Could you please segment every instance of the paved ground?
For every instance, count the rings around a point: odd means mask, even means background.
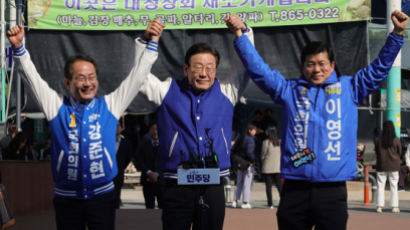
[[[382,214],[377,214],[373,203],[367,206],[363,206],[364,198],[364,186],[363,182],[347,182],[348,194],[349,214],[348,229],[369,230],[383,230],[381,229],[398,230],[409,229],[410,223],[410,191],[399,192],[400,205],[401,213],[393,214],[390,208],[386,208]],[[230,208],[230,202],[226,202],[227,205],[224,230],[243,230],[241,229],[268,230],[277,229],[276,222],[276,208],[271,210],[266,207],[266,200],[265,187],[264,183],[256,182],[253,187],[251,197],[252,209]],[[141,186],[135,186],[128,184],[122,191],[122,195],[123,205],[117,213],[117,230],[133,230],[137,229],[146,230],[154,230],[161,229],[161,212],[159,209],[151,210],[145,210]],[[30,229],[55,230],[54,213],[51,211],[31,216],[16,216],[16,224],[11,230],[25,230]],[[279,197],[275,188],[273,188],[273,196],[275,208],[279,201]],[[386,191],[386,204],[389,204],[389,191]],[[231,197],[233,197],[235,186],[232,186]]]
[[[401,212],[397,214],[393,214],[390,207],[386,207],[383,213],[379,214],[375,212],[375,204],[364,205],[364,182],[354,181],[352,182],[347,182],[349,218],[347,229],[360,230],[401,230],[410,228],[410,190],[399,192],[400,208]],[[278,191],[274,188],[272,189],[275,208],[272,210],[267,208],[266,204],[265,183],[255,182],[251,194],[251,199],[252,209],[230,208],[235,186],[232,185],[229,198],[226,203],[227,207],[224,226],[224,230],[243,230],[247,229],[260,230],[277,230],[276,217],[276,210],[279,200]],[[130,183],[123,187],[122,194],[123,206],[117,211],[116,226],[116,230],[157,230],[162,228],[161,218],[161,210],[157,209],[151,210],[146,210],[144,203],[141,186]],[[27,216],[16,216],[16,225],[10,230],[26,230],[28,229],[55,230],[54,212],[50,211],[35,215]],[[367,165],[375,165],[375,160],[374,154],[370,150],[363,156]],[[385,193],[386,201],[386,205],[389,205],[390,195],[388,189]],[[127,182],[136,182],[135,178],[130,178]],[[372,201],[371,195],[369,200]]]
[[[364,183],[357,181],[347,181],[348,195],[348,200],[349,210],[367,212],[375,212],[375,204],[371,203],[368,207],[364,205]],[[127,186],[122,191],[122,198],[123,204],[122,209],[145,209],[141,186]],[[399,196],[401,213],[397,214],[392,214],[390,208],[388,207],[390,198],[390,191],[385,191],[386,203],[386,209],[383,215],[388,215],[401,216],[410,218],[410,191],[399,191]],[[251,199],[251,205],[257,209],[267,209],[266,195],[265,190],[265,184],[257,181],[252,188]],[[272,189],[273,194],[274,206],[277,207],[279,200],[278,192],[274,186]],[[236,186],[232,185],[230,195],[232,201],[235,187]],[[227,207],[230,208],[231,202],[227,202]],[[370,196],[370,203],[372,200],[372,196]]]

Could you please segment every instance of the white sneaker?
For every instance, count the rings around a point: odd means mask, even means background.
[[[236,208],[237,206],[237,202],[235,201],[233,201],[231,205],[232,208]]]
[[[274,209],[274,206],[269,206],[270,209]]]
[[[397,207],[393,207],[392,210],[393,213],[400,213],[400,209]]]
[[[376,210],[377,213],[382,213],[382,208],[381,207],[377,207]]]
[[[248,203],[244,204],[242,204],[241,207],[243,209],[250,209],[253,207]]]

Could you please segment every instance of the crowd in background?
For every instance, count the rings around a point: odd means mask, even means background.
[[[280,141],[278,131],[277,122],[272,116],[272,111],[269,107],[263,111],[256,109],[253,113],[253,117],[241,133],[237,131],[232,138],[232,155],[243,154],[243,158],[250,162],[244,170],[236,167],[234,160],[232,160],[231,178],[235,181],[236,187],[232,207],[252,208],[250,201],[251,191],[254,180],[258,182],[264,182],[266,186],[267,207],[273,209],[272,186],[274,185],[280,194],[283,182],[280,177]],[[143,187],[143,194],[146,201],[146,208],[155,208],[155,199],[158,207],[161,203],[158,156],[158,135],[155,115],[143,115],[141,116],[127,116],[119,122],[117,133],[118,148],[117,155],[117,161],[119,172],[115,179],[117,202],[117,209],[121,206],[120,192],[124,179],[124,171],[131,163],[141,174],[140,183]],[[386,121],[383,130],[378,129],[374,131],[375,152],[377,159],[376,166],[378,181],[377,211],[381,212],[384,205],[384,191],[387,178],[389,179],[391,194],[391,206],[398,209],[398,191],[405,190],[407,178],[410,171],[410,153],[409,146],[400,143],[399,137],[390,136],[383,140],[383,134],[387,135],[385,130],[391,130]],[[24,119],[20,132],[12,120],[6,124],[6,133],[0,139],[0,160],[21,160],[25,161],[50,160],[50,136],[47,130],[43,141],[35,143],[33,135],[33,119]],[[387,142],[391,139],[395,140],[391,146],[398,150],[390,151],[384,150],[382,142]],[[394,164],[392,170],[386,166],[394,157]],[[387,152],[391,152],[390,156],[386,156]],[[238,204],[242,197],[242,204]],[[150,168],[156,169],[151,172]]]
[[[34,139],[33,128],[34,120],[30,119],[24,119],[21,125],[21,130],[18,130],[17,126],[13,122],[13,120],[9,120],[6,124],[5,128],[6,130],[4,135],[0,136],[0,160],[22,160],[26,161],[37,160],[50,160],[50,149],[51,139],[49,133],[47,130],[43,140],[35,142]]]

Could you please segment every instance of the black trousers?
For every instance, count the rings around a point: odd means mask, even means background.
[[[223,184],[215,185],[193,186],[181,186],[176,184],[176,180],[166,180],[162,190],[163,202],[162,212],[163,230],[190,230],[192,224],[192,230],[206,230],[210,229],[215,230],[222,230],[225,213],[225,200]]]
[[[399,173],[399,181],[398,183],[399,189],[405,189],[406,182],[405,182],[407,175],[409,171],[409,169],[406,165],[402,165],[400,168]]]
[[[273,173],[271,174],[263,174],[265,178],[265,182],[267,199],[267,204],[268,206],[272,206],[273,205],[272,196],[272,184],[274,183],[278,190],[279,194],[281,193],[282,188],[282,184],[280,176],[280,173]]]
[[[121,199],[121,190],[123,186],[124,182],[124,171],[119,171],[115,178],[113,180],[115,186],[114,191],[115,204],[115,208],[118,209],[120,208],[122,202]]]
[[[280,230],[311,230],[314,225],[316,230],[345,230],[348,218],[347,205],[347,191],[345,182],[313,183],[305,181],[290,180],[286,179],[283,186],[280,203],[277,213],[278,225]]]
[[[145,182],[143,185],[143,192],[145,203],[146,208],[149,209],[154,209],[155,207],[155,198],[157,199],[158,207],[161,208],[162,208],[162,202],[161,187],[159,183],[153,183]]]
[[[94,197],[88,200],[65,198],[55,196],[53,201],[55,210],[55,215],[57,227],[58,230],[85,230],[87,225],[88,230],[115,230],[115,209],[114,192],[109,193]]]

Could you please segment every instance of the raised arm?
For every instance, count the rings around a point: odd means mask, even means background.
[[[247,72],[247,75],[254,81],[256,85],[269,95],[275,100],[279,100],[282,93],[283,86],[287,83],[285,79],[277,70],[271,70],[268,64],[265,63],[262,58],[258,53],[254,46],[254,42],[247,37],[243,35],[243,31],[239,25],[233,22],[227,24],[228,27],[235,36],[234,45],[235,49]]]
[[[409,17],[405,13],[401,12],[398,10],[394,10],[391,15],[391,19],[393,23],[394,27],[394,28],[392,32],[398,34],[396,35],[402,36],[407,26]]]
[[[221,89],[224,94],[229,98],[232,104],[236,104],[248,85],[249,81],[249,77],[247,76],[246,71],[241,62],[238,56],[235,53],[233,56],[233,61],[231,65],[231,72],[229,76],[221,83]],[[233,32],[236,36],[244,34],[250,41],[253,45],[254,41],[253,32],[251,28],[246,25],[237,15],[233,14],[228,18],[225,18],[224,20],[229,29]]]
[[[17,25],[8,30],[7,34],[9,42],[12,46],[13,52],[13,58],[18,73],[20,73],[23,79],[26,84],[31,90],[44,113],[47,119],[50,120],[54,118],[57,114],[58,110],[61,105],[63,100],[61,95],[58,95],[56,91],[50,88],[46,81],[41,78],[34,65],[27,50],[26,51],[23,42],[24,36],[25,34],[23,25]]]
[[[391,18],[394,25],[393,31],[389,34],[385,44],[379,53],[378,57],[367,67],[362,69],[357,72],[355,78],[352,79],[353,89],[354,89],[353,96],[357,103],[360,103],[367,95],[371,93],[378,88],[387,76],[404,42],[403,34],[408,22],[408,16],[402,12],[396,10],[391,14]]]
[[[149,73],[146,79],[140,87],[139,91],[147,97],[136,97],[140,100],[147,100],[157,106],[160,105],[168,90],[171,84],[172,78],[169,78],[165,81],[160,81],[156,76],[151,73]],[[137,38],[135,42],[136,46],[136,57],[141,57],[143,51],[144,51],[151,36],[155,35],[156,31],[160,31],[160,28],[164,28],[162,24],[161,24],[159,20],[154,20],[148,25],[147,29],[141,37]],[[136,58],[137,61],[140,59]]]
[[[228,28],[235,36],[237,38],[243,35],[243,31],[246,31],[247,27],[237,15],[233,14],[228,18],[225,18],[224,20]]]
[[[146,46],[150,40],[151,40],[158,43],[161,35],[162,35],[162,31],[165,26],[161,23],[159,19],[155,19],[148,24],[147,28],[144,32],[142,36],[136,39],[136,48],[135,65],[138,65],[138,63]]]
[[[141,86],[150,74],[151,68],[158,56],[158,42],[162,33],[164,26],[159,21],[159,19],[156,19],[147,25],[147,30],[144,34],[148,40],[144,46],[145,48],[138,47],[139,44],[137,44],[134,66],[129,74],[126,78],[120,85],[117,89],[105,97],[105,99],[110,110],[118,119],[129,105],[137,94]],[[137,43],[140,41],[135,41]]]
[[[25,34],[23,25],[18,25],[9,29],[7,32],[8,39],[11,45],[16,48],[22,46],[24,37]]]

